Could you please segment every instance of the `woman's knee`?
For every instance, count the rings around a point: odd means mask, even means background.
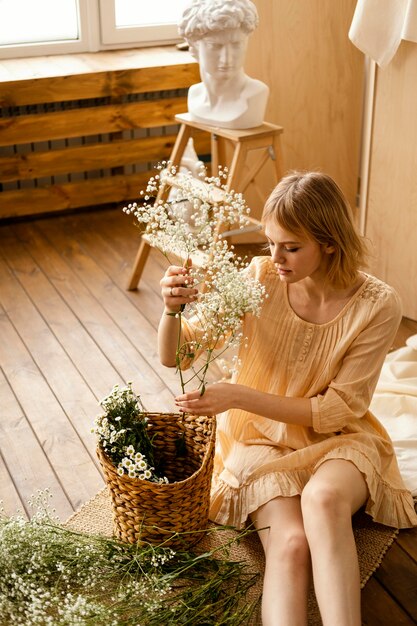
[[[351,510],[350,503],[346,498],[342,490],[339,486],[318,480],[311,480],[304,488],[301,499],[301,506],[305,528],[307,533],[311,527],[323,528],[323,522],[340,523],[341,520],[351,520]]]
[[[301,497],[301,507],[304,524],[307,515],[314,514],[315,518],[322,513],[328,517],[349,519],[366,501],[369,495],[368,488],[365,477],[352,462],[342,459],[330,459],[320,465],[305,487]]]
[[[285,563],[288,566],[300,567],[310,564],[310,557],[308,541],[304,531],[300,528],[289,529],[284,530],[280,529],[274,530],[270,528],[265,554],[267,562],[271,560],[277,560],[281,565]]]

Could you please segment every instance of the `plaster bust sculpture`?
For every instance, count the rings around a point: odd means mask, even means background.
[[[243,67],[248,37],[258,24],[258,16],[256,8],[251,0],[193,0],[192,4],[185,11],[179,26],[179,32],[189,44],[190,51],[199,63],[202,82],[191,86],[188,95],[188,110],[192,120],[223,128],[244,129],[262,125],[269,93],[269,89],[266,84],[245,74]]]

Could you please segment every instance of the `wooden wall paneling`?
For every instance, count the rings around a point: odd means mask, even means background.
[[[38,177],[91,170],[99,168],[109,168],[136,162],[153,161],[169,157],[177,135],[163,135],[138,139],[118,140],[107,143],[99,143],[77,147],[69,147],[62,150],[50,150],[43,152],[37,152],[17,154],[13,156],[0,158],[0,181],[4,182],[16,180],[40,178]],[[196,149],[200,151],[209,150],[209,139],[203,139],[195,141]]]
[[[16,180],[39,178],[45,176],[93,170],[100,168],[109,168],[136,162],[149,161],[169,156],[175,140],[175,135],[169,135],[158,137],[150,137],[125,141],[119,140],[108,143],[99,143],[77,147],[69,147],[62,150],[50,150],[43,152],[24,153],[9,157],[0,158],[0,180],[4,182]]]
[[[65,76],[56,76],[45,78],[35,78],[22,81],[18,80],[0,83],[0,107],[8,107],[49,102],[61,102],[67,100],[85,99],[110,96],[116,97],[132,93],[138,93],[185,88],[199,80],[198,66],[194,63],[177,65],[120,70],[90,72]]]
[[[105,204],[111,202],[121,202],[130,198],[137,198],[139,189],[145,186],[149,176],[148,171],[137,174],[125,175],[93,179],[79,182],[48,185],[31,189],[25,194],[20,189],[0,192],[0,216],[4,218],[10,218],[51,213],[88,206],[93,202],[97,204]]]
[[[373,244],[370,270],[376,275],[390,284],[398,291],[403,303],[403,315],[417,321],[417,289],[416,285],[417,265],[417,64],[417,44],[404,41],[391,63],[385,68],[377,71],[367,210],[366,225],[366,235]]]
[[[157,161],[169,157],[175,138],[175,134],[134,140],[120,140],[106,144],[100,143],[78,147],[71,147],[43,152],[25,153],[0,158],[0,181],[11,181],[21,179],[33,179],[41,176],[56,175],[73,172],[113,167],[151,160]],[[67,183],[37,187],[26,191],[20,189],[0,192],[0,217],[10,217],[39,214],[103,203],[116,202],[138,198],[139,190],[144,187],[151,174],[147,171],[137,174],[119,175]],[[208,153],[210,149],[209,138],[202,134],[195,140],[195,147],[201,153]]]
[[[348,32],[357,0],[298,0],[294,3],[283,0],[255,0],[261,22],[249,39],[246,69],[248,74],[265,82],[271,89],[265,120],[285,127],[282,137],[284,169],[319,169],[327,172],[335,178],[351,202],[355,206],[359,166],[363,81],[363,56],[348,39]]]
[[[347,35],[356,0],[341,0],[337,3],[327,0],[301,0],[291,3],[280,0],[256,0],[260,17],[260,26],[250,38],[246,65],[248,73],[265,81],[272,89],[266,117],[269,122],[284,126],[283,144],[284,164],[285,169],[299,168],[304,169],[321,168],[333,175],[352,201],[356,193],[359,151],[363,61],[363,56],[348,40]],[[156,66],[141,67],[133,51],[123,54],[75,55],[73,62],[77,69],[70,75],[66,69],[68,58],[36,61],[36,78],[17,81],[6,80],[10,75],[10,63],[0,63],[0,101],[5,105],[60,101],[73,98],[107,96],[117,98],[124,94],[185,87],[199,81],[198,65],[190,60],[190,56],[180,57],[174,51]],[[16,60],[13,67],[24,75],[23,65]],[[108,71],[100,70],[104,58]]]
[[[28,137],[33,142],[44,141],[119,131],[137,128],[152,128],[172,124],[174,116],[185,111],[187,106],[185,97],[172,97],[174,98],[154,99],[126,104],[101,106],[32,115],[23,115],[0,118],[0,146],[4,146],[28,142]]]
[[[173,48],[168,52],[158,49],[146,52],[129,50],[85,55],[66,55],[41,59],[30,59],[26,64],[33,68],[31,75],[18,59],[0,62],[0,107],[5,107],[4,115],[0,119],[0,143],[3,155],[0,159],[0,217],[6,218],[47,213],[110,202],[127,201],[138,198],[139,185],[145,184],[150,174],[143,175],[150,164],[169,157],[175,137],[172,133],[175,114],[186,109],[186,99],[183,93],[175,97],[168,93],[166,98],[162,97],[127,102],[125,97],[144,93],[178,91],[198,81],[199,75],[198,66],[188,53],[181,54]],[[64,110],[24,112],[9,107],[56,103]],[[210,152],[209,140],[202,134],[195,142],[200,155]],[[81,99],[87,104],[74,109],[62,104],[68,101],[77,105]],[[17,80],[8,80],[15,73]]]

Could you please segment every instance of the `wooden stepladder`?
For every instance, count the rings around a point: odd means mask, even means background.
[[[227,166],[228,172],[225,187],[227,191],[233,190],[244,194],[250,184],[255,191],[263,205],[265,196],[257,184],[256,178],[268,161],[272,161],[275,183],[281,179],[283,174],[282,155],[280,138],[283,128],[269,123],[265,123],[257,127],[244,130],[225,129],[202,124],[191,120],[189,113],[175,115],[175,120],[181,124],[179,132],[169,160],[173,166],[179,166],[189,140],[196,131],[211,133],[211,167],[212,175],[217,176],[219,167],[223,169]],[[149,254],[151,246],[146,237],[142,235],[141,240],[127,288],[131,290],[136,289],[139,282]],[[245,233],[258,231],[260,227],[259,215],[250,218],[251,225],[241,232]],[[156,201],[167,199],[169,191],[169,185],[161,185]],[[230,235],[236,235],[236,231],[231,231]]]

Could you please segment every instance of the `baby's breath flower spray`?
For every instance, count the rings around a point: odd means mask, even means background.
[[[236,229],[247,227],[249,210],[241,193],[226,189],[227,172],[219,170],[219,176],[197,179],[190,173],[177,172],[176,168],[165,162],[158,166],[159,174],[151,178],[140,202],[131,204],[124,208],[125,213],[134,215],[140,228],[147,236],[150,243],[164,254],[170,264],[178,264],[178,260],[188,269],[187,284],[201,287],[198,299],[173,315],[190,321],[189,328],[197,328],[193,340],[181,344],[181,322],[179,328],[176,361],[182,392],[190,382],[204,393],[209,365],[229,348],[236,347],[242,343],[242,319],[246,314],[259,315],[265,293],[264,285],[248,274],[246,260],[236,256],[221,234],[232,226]],[[160,191],[168,186],[175,188],[175,201],[162,200]],[[197,252],[203,260],[197,265],[189,265],[189,261]],[[191,376],[185,377],[183,370],[185,364],[191,367]],[[231,374],[239,363],[235,358]]]

